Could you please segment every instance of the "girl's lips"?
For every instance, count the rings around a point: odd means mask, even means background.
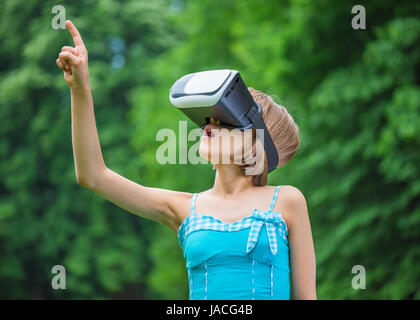
[[[207,125],[204,129],[204,133],[207,137],[212,138],[210,137],[214,137],[214,134],[211,129],[211,124]]]

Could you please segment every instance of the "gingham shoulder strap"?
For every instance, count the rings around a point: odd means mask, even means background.
[[[192,199],[191,201],[191,205],[190,214],[193,214],[195,211],[195,202],[197,197],[197,193],[193,193]]]

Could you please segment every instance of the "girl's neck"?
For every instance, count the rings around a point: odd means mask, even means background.
[[[217,171],[216,172],[214,185],[211,192],[215,195],[222,198],[231,198],[238,194],[242,193],[248,190],[253,187],[252,180],[252,176],[247,176],[242,173],[239,166],[232,164],[219,164],[215,166]]]

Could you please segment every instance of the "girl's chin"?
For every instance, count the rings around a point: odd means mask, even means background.
[[[212,154],[208,152],[206,151],[208,150],[200,150],[199,154],[201,158],[202,158],[210,162],[211,162],[212,156]],[[214,154],[213,157],[215,157]]]
[[[212,137],[206,135],[202,135],[201,138],[201,140],[210,140]]]

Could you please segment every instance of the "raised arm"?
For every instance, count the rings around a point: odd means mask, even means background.
[[[80,34],[72,22],[67,20],[66,25],[73,38],[75,47],[67,46],[63,47],[56,62],[59,68],[63,71],[65,80],[70,88],[71,96],[72,142],[76,176],[77,182],[82,186],[90,189],[108,200],[134,214],[166,225],[176,232],[179,225],[189,212],[189,203],[192,195],[189,193],[149,187],[138,184],[123,177],[106,167],[102,154],[95,121],[93,101],[89,82],[88,61],[88,53]]]
[[[63,70],[65,80],[70,88],[71,94],[72,141],[77,181],[82,185],[88,185],[89,181],[100,172],[104,170],[105,166],[101,151],[100,145],[96,128],[92,96],[89,82],[88,61],[88,53],[79,32],[71,21],[67,20],[66,25],[72,35],[75,47],[64,46],[56,61],[57,65]]]

